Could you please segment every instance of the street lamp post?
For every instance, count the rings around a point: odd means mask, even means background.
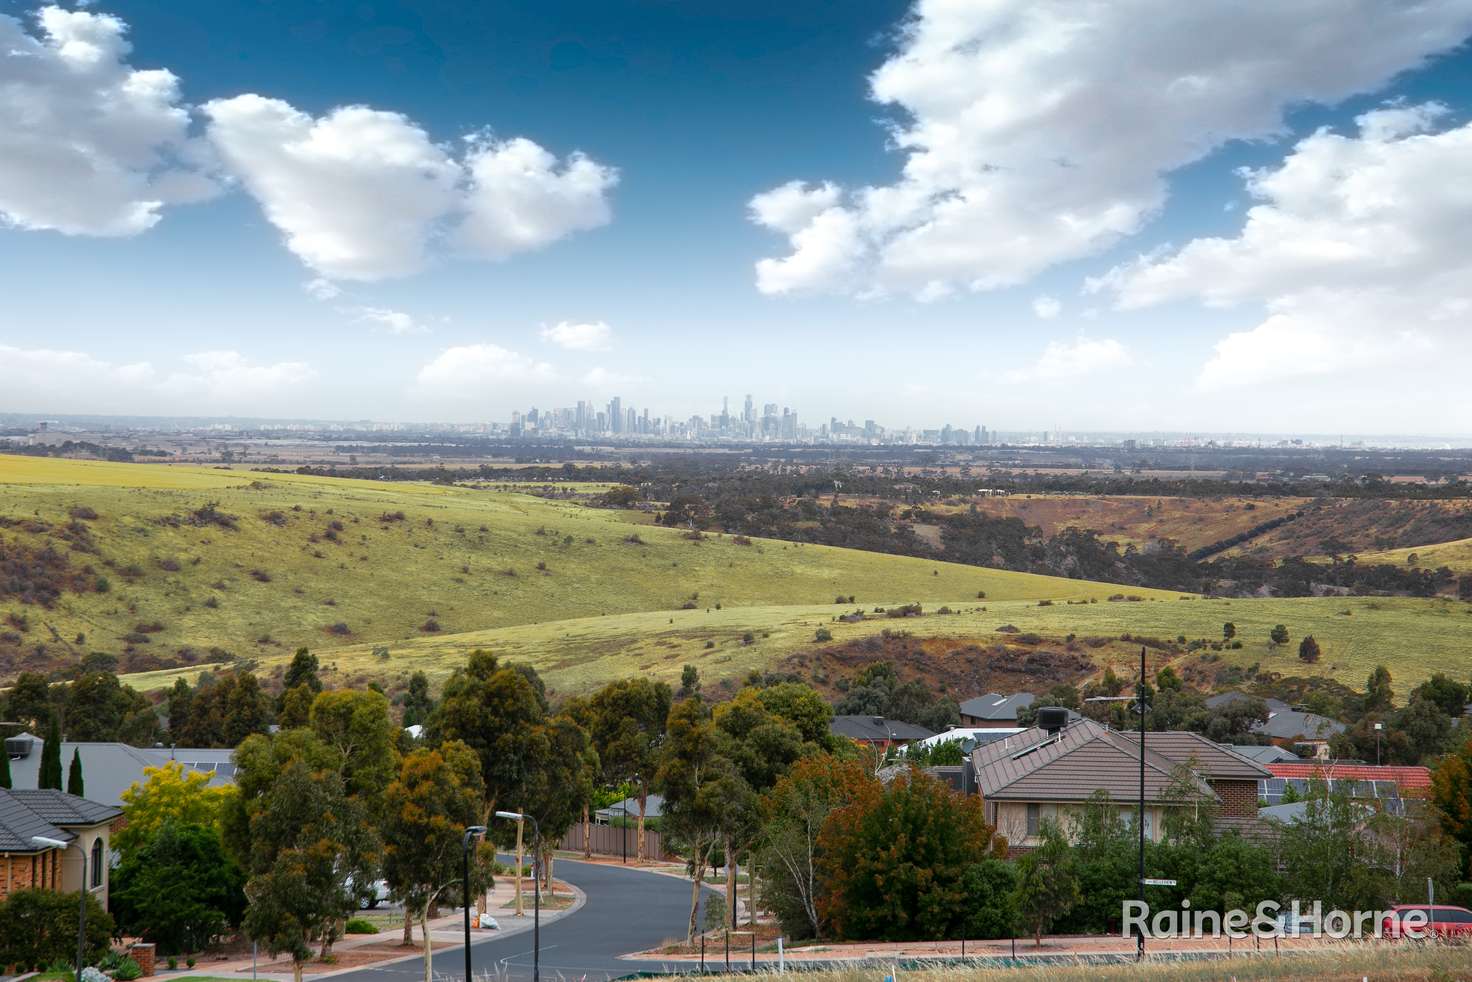
[[[1146,650],[1143,645],[1140,650],[1140,672],[1134,709],[1139,715],[1139,780],[1137,814],[1138,850],[1137,897],[1143,911],[1145,900],[1145,853],[1146,835],[1144,822],[1145,814],[1145,769],[1146,699]],[[1144,931],[1137,931],[1137,961],[1144,958]],[[1114,696],[1110,697],[1092,697],[1086,701],[1093,702],[1126,701],[1129,697]]]
[[[495,817],[515,821],[530,820],[533,826],[534,835],[533,858],[534,906],[533,941],[534,946],[533,957],[533,982],[539,982],[540,978],[539,966],[540,946],[539,921],[540,903],[540,851],[541,841],[539,825],[533,815],[509,811],[495,811]]]
[[[87,875],[87,850],[78,846],[82,865],[79,889],[79,921],[75,979],[80,980],[85,958],[85,935],[87,890],[88,886]],[[33,836],[30,841],[34,844],[66,850],[68,843],[44,836]]]
[[[473,840],[485,834],[486,826],[472,825],[465,829],[462,841],[464,916],[463,914],[464,939],[465,982],[472,982],[472,961],[470,923],[471,892],[470,883],[470,847]]]
[[[1383,722],[1377,722],[1373,724],[1376,737],[1377,758],[1376,762],[1377,766],[1381,766],[1381,741],[1383,729]]]

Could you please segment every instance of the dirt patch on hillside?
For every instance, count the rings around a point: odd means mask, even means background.
[[[1472,537],[1472,500],[1425,501],[1370,499],[1328,499],[1305,508],[1300,518],[1252,540],[1237,551],[1270,558],[1294,556],[1341,555],[1428,545]]]
[[[902,680],[920,679],[934,690],[960,700],[989,691],[1044,691],[1054,685],[1067,682],[1077,683],[1103,669],[1093,656],[1108,647],[1092,648],[1085,642],[1038,639],[1036,643],[1027,643],[1010,638],[916,638],[898,631],[793,654],[774,666],[775,672],[792,673],[809,680],[829,697],[841,696],[840,681],[851,679],[871,663],[891,662]]]

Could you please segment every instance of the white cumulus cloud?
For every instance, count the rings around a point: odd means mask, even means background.
[[[178,78],[166,69],[136,69],[126,61],[131,49],[124,22],[111,15],[45,5],[35,15],[38,30],[34,34],[16,17],[0,14],[0,225],[29,230],[53,230],[72,235],[131,236],[155,226],[165,205],[198,200],[215,193],[215,185],[201,174],[202,147],[189,137],[189,113],[181,101]]]
[[[315,118],[280,100],[247,94],[207,103],[208,133],[226,167],[261,204],[268,219],[284,234],[287,247],[324,278],[369,281],[419,272],[448,237],[459,251],[483,259],[499,259],[546,246],[571,233],[608,223],[610,212],[606,195],[616,183],[616,172],[576,153],[563,162],[530,140],[518,138],[499,143],[476,138],[466,143],[463,158],[455,156],[406,115],[359,106],[342,107]]]
[[[1362,115],[1352,136],[1321,129],[1300,141],[1279,165],[1242,173],[1253,202],[1238,236],[1195,239],[1176,251],[1144,256],[1086,284],[1088,289],[1110,293],[1121,308],[1137,308],[1186,299],[1218,307],[1256,305],[1266,310],[1263,319],[1220,340],[1198,379],[1202,389],[1219,389],[1297,377],[1333,377],[1360,370],[1420,366],[1423,378],[1450,381],[1449,366],[1465,362],[1472,329],[1472,197],[1454,175],[1472,173],[1472,124],[1438,129],[1447,112],[1440,105],[1391,106]]]
[[[396,336],[405,336],[429,333],[430,328],[416,320],[408,313],[387,308],[368,306],[358,306],[346,310],[357,319],[374,325],[377,329]]]
[[[501,383],[521,383],[552,379],[555,375],[551,365],[492,343],[477,343],[447,348],[420,369],[417,375],[418,386],[444,397],[458,389],[467,397],[477,395],[476,388]]]
[[[463,213],[456,235],[456,243],[466,252],[480,258],[498,260],[518,253],[542,248],[575,232],[607,225],[611,218],[607,195],[618,182],[617,170],[600,164],[581,153],[572,153],[564,162],[528,138],[516,138],[500,142],[479,138],[471,140],[464,165],[467,183],[462,201]]]
[[[1075,379],[1109,369],[1127,366],[1133,362],[1129,352],[1119,341],[1112,339],[1095,339],[1081,336],[1070,341],[1050,341],[1037,360],[1027,367],[1011,371],[1005,376],[1008,381],[1016,383]]]
[[[1098,252],[1141,228],[1166,200],[1165,176],[1231,140],[1279,136],[1286,106],[1332,102],[1383,87],[1395,75],[1455,46],[1472,32],[1472,2],[1461,0],[1392,4],[1377,0],[1298,0],[1292,3],[1243,4],[1232,0],[1123,0],[1110,4],[1076,0],[918,0],[896,51],[869,79],[871,98],[897,112],[889,138],[904,155],[902,174],[893,184],[850,189],[793,182],[756,196],[750,203],[751,220],[787,237],[790,254],[757,262],[757,286],[762,292],[937,293],[937,281],[975,291],[1020,284],[1048,266]]]
[[[601,351],[610,347],[612,338],[612,329],[608,324],[602,321],[579,323],[563,321],[553,325],[545,325],[538,331],[542,338],[564,349],[576,351]]]
[[[1032,302],[1032,310],[1039,319],[1049,320],[1055,318],[1061,313],[1062,305],[1060,301],[1050,296],[1039,296]]]

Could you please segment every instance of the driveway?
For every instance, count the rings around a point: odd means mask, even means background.
[[[685,937],[691,884],[674,877],[615,866],[558,859],[556,877],[580,887],[587,899],[581,910],[541,928],[541,969],[544,979],[570,979],[600,982],[639,971],[657,971],[666,967],[661,964],[620,960],[619,954],[652,948],[667,940]],[[531,979],[533,933],[528,931],[508,937],[472,939],[472,961],[474,976],[513,980]],[[331,982],[421,982],[423,974],[422,958],[332,976]],[[464,973],[463,948],[436,950],[434,964],[435,975],[458,980]],[[672,964],[671,969],[689,971],[690,965]],[[503,925],[512,918],[496,912]]]

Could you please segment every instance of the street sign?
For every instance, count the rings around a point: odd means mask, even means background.
[[[1141,881],[1145,886],[1165,886],[1172,887],[1177,886],[1177,881],[1173,879],[1146,878]]]

